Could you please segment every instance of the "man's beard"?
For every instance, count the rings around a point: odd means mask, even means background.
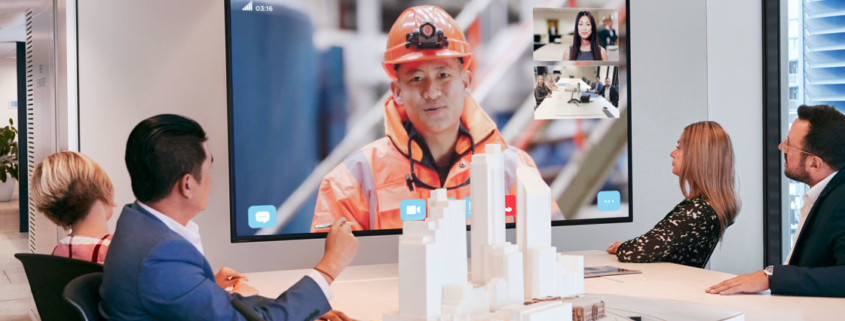
[[[790,170],[788,166],[788,159],[786,162],[784,173],[787,178],[800,182],[807,184],[809,184],[810,179],[809,174],[803,166],[805,162],[807,155],[803,154],[802,155],[798,165],[796,169]]]

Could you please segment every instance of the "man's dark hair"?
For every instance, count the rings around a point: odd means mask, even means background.
[[[130,134],[126,145],[125,162],[130,175],[133,193],[139,202],[154,202],[162,199],[169,195],[174,185],[186,174],[191,174],[197,181],[201,181],[201,168],[206,156],[202,143],[207,141],[206,133],[198,123],[191,119],[182,116],[170,114],[163,114],[148,118],[137,124]]]
[[[807,152],[817,156],[830,166],[836,170],[841,170],[845,165],[845,116],[840,112],[831,106],[825,105],[810,106],[802,105],[797,110],[799,118],[810,122],[810,128],[803,142],[803,149]]]

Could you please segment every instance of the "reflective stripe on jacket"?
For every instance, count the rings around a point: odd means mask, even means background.
[[[391,96],[384,105],[386,136],[368,144],[348,157],[325,176],[320,186],[312,226],[332,222],[342,216],[358,224],[352,226],[353,230],[402,229],[399,206],[401,201],[407,199],[429,199],[431,190],[417,187],[412,192],[407,185],[405,175],[410,173],[410,162],[408,158],[408,134],[402,124],[407,118],[403,106],[396,104]],[[516,195],[516,169],[520,166],[536,167],[535,163],[527,153],[507,144],[493,122],[471,96],[465,100],[461,121],[475,141],[475,152],[483,153],[487,144],[501,144],[503,149],[506,195]],[[415,141],[411,144],[417,178],[431,186],[453,186],[461,184],[469,178],[471,157],[470,138],[460,135],[454,152],[461,156],[451,167],[444,185],[441,185],[437,170],[422,164],[423,151]],[[470,196],[470,185],[447,191],[448,196],[459,200]],[[552,202],[552,212],[559,212],[558,205]]]

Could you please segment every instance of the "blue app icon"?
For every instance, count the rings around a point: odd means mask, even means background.
[[[466,202],[466,217],[467,219],[471,218],[471,198],[469,197],[465,197],[464,199]]]
[[[277,210],[275,206],[271,205],[260,205],[258,206],[250,206],[248,210],[248,220],[250,228],[258,229],[261,228],[271,228],[277,225],[276,214]]]
[[[418,221],[426,219],[426,205],[425,200],[421,199],[407,199],[400,202],[400,217],[402,221]]]
[[[600,191],[597,196],[597,203],[599,211],[618,211],[621,206],[621,196],[619,191]]]

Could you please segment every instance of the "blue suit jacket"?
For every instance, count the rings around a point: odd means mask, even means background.
[[[214,275],[208,262],[195,247],[181,236],[171,230],[162,222],[136,204],[125,205],[118,222],[104,266],[103,282],[100,291],[101,297],[100,312],[108,320],[246,320],[231,305],[232,298],[238,298],[267,320],[313,320],[330,310],[330,305],[316,282],[306,276],[275,300],[259,296],[243,297],[237,294],[230,294],[215,283]]]
[[[594,82],[590,89],[592,91],[596,93],[596,94],[601,91],[604,87],[604,84],[600,82]]]

